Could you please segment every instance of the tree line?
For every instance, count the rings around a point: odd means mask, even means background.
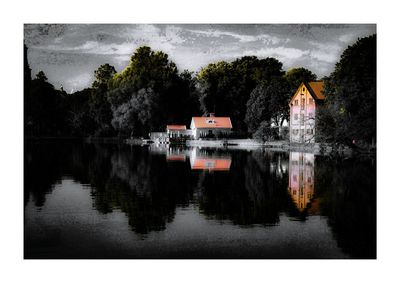
[[[25,45],[24,92],[25,113],[24,126],[26,136],[75,136],[79,137],[96,136],[145,136],[152,131],[164,131],[167,124],[188,124],[192,117],[214,113],[218,116],[230,116],[237,137],[252,137],[264,140],[282,138],[282,132],[276,130],[282,128],[284,121],[289,121],[289,111],[288,102],[302,81],[314,81],[318,77],[306,68],[296,68],[283,71],[281,62],[274,58],[259,59],[255,56],[245,56],[230,62],[222,61],[209,64],[195,74],[186,70],[179,72],[177,67],[164,52],[156,51],[146,46],[139,47],[131,57],[128,66],[119,73],[110,64],[104,64],[94,71],[94,80],[91,87],[69,94],[62,89],[56,89],[48,81],[45,74],[41,71],[32,79]],[[376,35],[359,40],[345,50],[330,77],[324,78],[326,101],[317,124],[320,129],[319,139],[331,142],[336,141],[347,143],[356,136],[358,140],[370,140],[374,138],[375,128],[375,120],[376,72]],[[362,120],[362,129],[356,129],[359,125]]]

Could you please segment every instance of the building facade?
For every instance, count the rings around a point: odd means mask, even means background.
[[[192,136],[191,135],[191,131],[188,132],[186,128],[186,125],[167,125],[166,129],[168,137],[171,138],[175,138],[184,137],[188,135]]]
[[[301,83],[296,92],[291,99],[289,103],[290,111],[290,121],[289,125],[290,137],[290,142],[297,143],[315,143],[315,132],[316,130],[315,125],[318,105],[325,99],[323,92],[324,85],[323,82],[317,81],[315,82],[305,82]]]
[[[216,117],[211,113],[209,117],[192,117],[190,128],[192,132],[194,139],[213,137],[218,137],[226,135],[226,136],[230,134],[232,129],[232,125],[231,121],[229,117]]]

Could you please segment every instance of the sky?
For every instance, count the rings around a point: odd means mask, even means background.
[[[328,75],[333,71],[335,63],[339,61],[341,53],[359,38],[376,33],[376,24],[333,24],[327,25],[283,24],[190,24],[180,25],[141,24],[121,25],[103,24],[25,24],[24,29],[24,40],[28,48],[28,59],[32,72],[32,78],[40,70],[44,71],[50,82],[57,88],[63,87],[67,92],[73,92],[90,86],[93,82],[94,72],[100,65],[108,63],[114,66],[119,73],[129,64],[130,57],[138,47],[145,45],[149,46],[154,50],[160,50],[168,54],[170,59],[175,63],[180,71],[187,69],[196,73],[208,64],[222,60],[230,62],[243,56],[252,55],[262,58],[273,57],[281,61],[285,71],[294,67],[303,67],[312,71],[320,78]]]

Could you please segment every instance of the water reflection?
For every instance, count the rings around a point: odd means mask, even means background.
[[[314,194],[314,161],[315,157],[313,153],[295,152],[289,152],[289,185],[288,189],[291,196],[296,206],[300,212],[304,212],[308,208],[310,208],[311,204]]]
[[[240,225],[237,227],[264,227],[280,225],[283,216],[288,215],[292,219],[300,219],[307,225],[309,215],[319,214],[326,217],[339,246],[354,257],[370,257],[375,255],[375,184],[374,165],[366,161],[338,161],[307,153],[233,150],[159,146],[142,147],[113,144],[107,145],[57,141],[51,142],[27,143],[25,151],[25,205],[32,203],[39,208],[45,206],[55,187],[68,191],[68,182],[62,181],[67,178],[81,184],[86,184],[91,196],[94,210],[103,215],[108,215],[118,210],[125,214],[129,227],[138,235],[148,235],[152,232],[168,230],[168,225],[175,221],[177,209],[187,209],[210,220],[217,221],[222,225]],[[27,234],[26,240],[28,245],[32,245]],[[25,215],[29,218],[36,215]]]
[[[190,155],[190,162],[192,170],[198,170],[221,171],[229,171],[231,164],[231,159],[230,155],[220,156],[222,155],[210,155],[203,151],[203,152],[198,148],[193,148]]]
[[[166,160],[169,162],[185,162],[187,157],[190,161],[190,165],[192,170],[198,170],[219,171],[229,171],[231,164],[231,156],[226,153],[223,155],[212,152],[211,153],[206,150],[196,147],[191,148],[179,147],[170,147],[166,145],[153,145],[149,147],[151,151],[159,153],[166,153]]]

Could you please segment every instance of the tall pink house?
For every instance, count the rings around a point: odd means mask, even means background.
[[[320,81],[315,81],[313,82],[305,82],[301,83],[296,92],[291,99],[289,103],[290,111],[290,142],[299,143],[315,143],[315,119],[317,107],[325,98],[323,94],[324,83]]]

